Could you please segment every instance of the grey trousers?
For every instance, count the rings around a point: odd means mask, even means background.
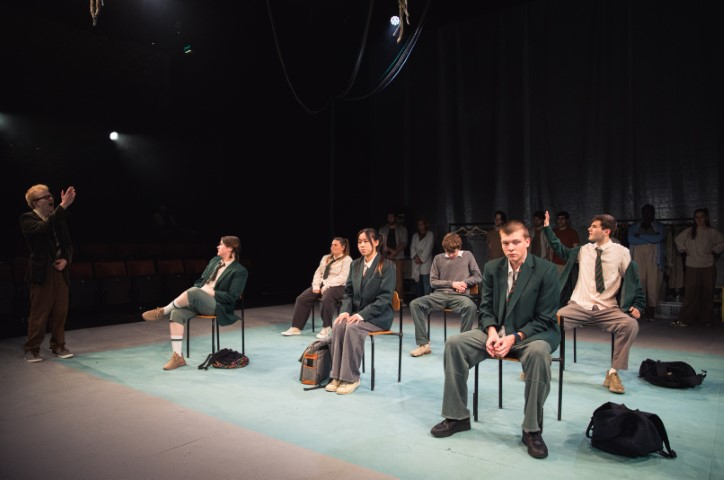
[[[332,326],[331,342],[329,344],[332,362],[330,378],[348,382],[356,382],[360,377],[360,367],[364,352],[364,343],[369,333],[382,330],[381,328],[371,323],[363,321],[355,324],[351,324],[346,321]]]
[[[470,411],[467,407],[468,393],[467,383],[470,369],[482,361],[490,357],[484,348],[488,335],[477,328],[448,338],[445,345],[444,358],[444,371],[445,375],[442,411],[443,418],[458,420],[470,417]],[[541,339],[512,346],[509,356],[518,358],[521,362],[525,377],[525,387],[524,392],[525,402],[522,429],[531,432],[540,432],[543,418],[543,407],[550,391],[551,377],[551,352],[549,344]]]
[[[477,323],[477,307],[471,298],[465,295],[440,292],[433,292],[429,295],[416,298],[410,302],[410,308],[415,328],[415,337],[417,345],[423,345],[429,343],[429,333],[427,330],[427,316],[432,311],[438,311],[448,308],[461,315],[461,321],[460,332],[465,332],[470,330]]]
[[[190,306],[181,308],[173,308],[170,313],[170,320],[174,322],[180,323],[185,325],[188,320],[198,315],[215,315],[216,301],[213,297],[200,288],[192,287],[187,290]]]
[[[630,350],[639,330],[638,321],[621,310],[619,306],[597,310],[588,310],[574,303],[570,303],[558,310],[557,314],[565,318],[564,324],[566,329],[570,329],[586,325],[592,325],[610,333],[614,333],[614,349],[611,367],[617,370],[628,370],[629,356]]]

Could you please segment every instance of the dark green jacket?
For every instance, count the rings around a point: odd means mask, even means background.
[[[521,332],[525,335],[524,343],[534,340],[543,340],[549,343],[552,351],[556,350],[560,342],[560,332],[556,316],[558,308],[560,289],[557,279],[557,270],[554,264],[529,253],[520,269],[517,281],[510,300],[506,303],[508,284],[508,258],[504,257],[487,262],[484,269],[479,321],[480,328],[487,333],[488,327],[495,326],[499,330],[505,324],[506,334]]]
[[[356,258],[350,266],[350,273],[346,283],[340,312],[346,312],[352,315],[358,313],[366,321],[386,330],[391,327],[394,317],[391,302],[396,283],[396,267],[393,261],[385,261],[379,253],[363,278],[364,257]],[[381,260],[384,262],[380,272],[377,268]]]
[[[624,274],[621,284],[619,306],[624,312],[628,313],[632,305],[640,311],[644,311],[646,304],[645,294],[639,280],[639,278],[636,264],[632,259]],[[565,285],[568,280],[574,265],[577,263],[579,251],[583,244],[570,248],[562,244],[555,234],[549,226],[543,228],[551,247],[558,256],[566,261],[564,269],[558,278],[561,285]],[[572,285],[571,292],[573,291],[577,278],[571,278]],[[564,305],[569,299],[565,300]]]
[[[240,318],[235,315],[236,302],[244,291],[248,275],[247,269],[236,260],[229,264],[217,280],[214,287],[216,304],[215,314],[219,325],[229,325],[234,323]],[[217,266],[221,260],[221,257],[217,256],[212,258],[199,279],[194,284],[195,287],[201,288],[212,275]]]

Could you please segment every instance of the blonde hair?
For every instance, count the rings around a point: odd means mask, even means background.
[[[28,205],[32,210],[33,204],[36,200],[36,195],[41,191],[49,191],[48,186],[43,184],[37,184],[32,186],[26,191],[25,195],[25,199]]]

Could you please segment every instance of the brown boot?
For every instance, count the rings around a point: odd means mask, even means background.
[[[184,357],[174,352],[170,360],[164,365],[163,370],[172,370],[182,366],[185,366],[186,364]]]

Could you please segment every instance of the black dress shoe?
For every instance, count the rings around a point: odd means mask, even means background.
[[[431,433],[434,437],[441,438],[450,436],[458,432],[466,431],[471,429],[470,418],[461,419],[462,420],[445,419],[431,429]]]
[[[528,448],[528,454],[533,457],[541,459],[548,457],[548,450],[542,438],[541,432],[527,432],[523,431],[522,441]]]

